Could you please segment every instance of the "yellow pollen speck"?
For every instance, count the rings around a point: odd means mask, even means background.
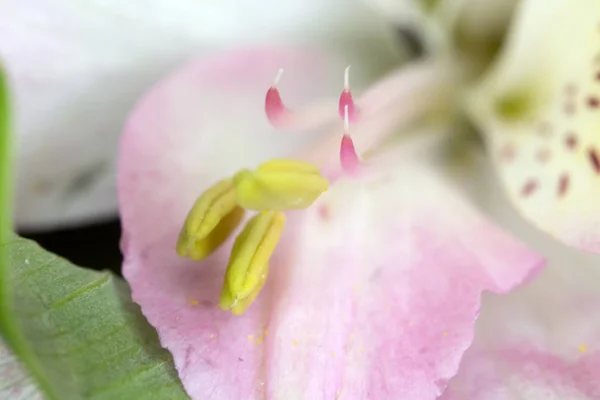
[[[448,332],[444,332],[443,335],[446,336],[448,335]]]
[[[365,349],[364,346],[360,346],[360,350],[362,353]]]
[[[258,344],[262,343],[263,339],[263,336],[262,335],[258,337],[255,341],[256,344]]]
[[[292,345],[293,344],[295,346],[299,343],[297,341],[293,341]]]
[[[198,301],[190,297],[188,297],[188,300],[187,298],[189,304],[193,306],[198,305],[199,303]]]
[[[264,333],[265,336],[267,336],[269,332],[268,330],[265,330]]]
[[[254,338],[254,336],[252,335],[248,335],[248,340],[253,340]]]
[[[359,288],[359,286],[360,285],[357,284],[353,285],[353,290],[354,292],[358,292]]]
[[[588,349],[586,345],[582,344],[578,346],[578,350],[583,353],[587,352]]]
[[[332,357],[335,357],[335,353],[332,353]]]

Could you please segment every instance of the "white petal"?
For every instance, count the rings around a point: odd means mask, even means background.
[[[153,0],[149,1],[90,0],[26,1],[13,0],[0,4],[0,43],[1,55],[12,77],[17,102],[18,136],[17,222],[21,227],[40,228],[98,218],[116,212],[114,157],[117,139],[126,115],[136,101],[157,79],[183,60],[200,55],[216,47],[243,44],[252,42],[311,43],[340,50],[349,63],[354,63],[356,74],[368,71],[364,59],[378,70],[396,58],[387,27],[361,3],[336,0],[295,1],[291,0],[265,0],[258,9],[254,4],[232,0],[210,2]]]
[[[43,395],[37,388],[34,381],[6,344],[0,338],[0,398],[14,400],[43,400]]]
[[[600,253],[600,204],[597,200],[600,194],[600,49],[600,3],[595,0],[558,0],[550,2],[543,0],[529,0],[522,3],[515,26],[507,47],[495,67],[475,90],[469,103],[471,111],[486,134],[488,148],[497,164],[498,171],[512,200],[524,216],[546,231],[572,246]]]
[[[596,255],[583,253],[560,244],[535,229],[517,215],[503,195],[500,184],[480,187],[479,196],[480,204],[506,226],[519,233],[524,240],[547,255],[549,260],[548,268],[531,284],[501,298],[490,294],[484,298],[481,317],[477,324],[474,344],[466,353],[457,376],[451,380],[450,387],[439,400],[512,400],[516,399],[539,400],[596,400],[600,394],[600,288],[597,283],[600,279],[600,258]],[[482,175],[480,182],[493,182],[489,165]]]

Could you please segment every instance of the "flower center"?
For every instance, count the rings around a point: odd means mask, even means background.
[[[270,259],[282,234],[286,219],[284,211],[305,209],[312,205],[320,195],[328,189],[330,182],[313,163],[288,159],[273,159],[260,165],[254,170],[242,169],[232,176],[217,183],[203,193],[197,200],[188,214],[179,236],[176,249],[179,256],[199,261],[214,253],[241,223],[246,210],[259,212],[249,220],[235,240],[226,271],[219,304],[221,308],[237,315],[242,314],[252,303],[264,285],[268,274]],[[344,121],[344,132],[340,147],[340,163],[342,172],[352,176],[361,165],[348,130],[350,121],[356,118],[358,112],[352,99],[348,81],[349,68],[345,70],[344,89],[339,99],[338,109]],[[275,125],[284,125],[294,119],[306,119],[300,114],[291,112],[283,104],[276,86],[282,74],[280,70],[273,86],[268,90],[265,101],[265,110],[268,118]]]

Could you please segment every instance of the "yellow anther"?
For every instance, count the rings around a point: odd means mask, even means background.
[[[285,222],[285,217],[284,213],[271,211],[261,213],[252,218],[237,238],[234,244],[225,276],[224,283],[220,299],[220,307],[237,315],[242,314],[254,300],[264,285],[269,269],[269,260],[281,236]]]
[[[244,210],[237,204],[235,192],[232,179],[228,179],[219,182],[203,193],[197,200],[188,214],[177,243],[177,254],[182,257],[188,257],[196,261],[200,260],[208,256],[222,244],[239,224],[244,214]]]
[[[231,292],[226,283],[224,284],[221,292],[219,305],[222,309],[231,311],[235,315],[242,315],[253,302],[263,287],[268,273],[269,267],[267,263],[259,279],[258,285],[254,289],[251,294],[244,298],[236,297]]]
[[[294,160],[276,159],[263,164],[253,171],[246,169],[239,171],[233,178],[238,204],[247,209],[262,211],[272,210],[278,211],[308,208],[322,193],[328,189],[329,182],[321,173],[317,166],[313,164]]]

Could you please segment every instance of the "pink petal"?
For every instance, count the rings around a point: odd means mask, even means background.
[[[129,233],[149,244],[163,236],[165,231],[179,228],[195,199],[210,185],[244,167],[252,167],[268,158],[289,156],[316,141],[321,135],[319,131],[297,133],[283,132],[271,127],[264,113],[264,96],[279,68],[284,68],[289,77],[281,82],[280,87],[288,94],[288,105],[305,104],[311,99],[318,99],[337,92],[344,63],[311,51],[273,50],[258,49],[226,53],[190,65],[159,84],[140,103],[130,118],[122,138],[119,177],[121,212],[124,219],[136,222],[128,227]],[[161,230],[155,229],[157,215],[166,227]],[[336,116],[334,106],[331,111],[332,118]]]
[[[359,96],[356,102],[357,112],[356,121],[350,120],[350,132],[358,153],[366,155],[376,149],[392,135],[397,134],[400,129],[425,118],[446,107],[455,91],[459,71],[456,66],[436,59],[408,64],[397,69],[375,83]],[[319,165],[326,164],[331,161],[331,155],[339,152],[340,141],[343,131],[343,127],[341,123],[334,127],[327,137],[302,154],[303,158],[311,160]]]
[[[296,80],[298,95],[321,89],[320,78],[326,76],[326,62],[309,53],[248,51],[193,65],[157,87],[134,112],[122,142],[119,182],[123,227],[124,274],[132,287],[133,295],[151,324],[157,328],[163,345],[172,351],[179,374],[189,394],[195,399],[276,399],[287,398],[324,399],[434,399],[443,389],[447,380],[456,372],[460,358],[471,341],[482,290],[503,293],[513,288],[541,266],[541,258],[502,233],[474,212],[434,170],[426,155],[434,155],[435,147],[404,148],[377,162],[388,167],[366,181],[341,181],[306,212],[291,215],[284,238],[271,265],[271,273],[263,291],[244,316],[237,317],[216,308],[231,242],[199,265],[177,257],[174,251],[178,230],[195,196],[207,185],[242,166],[248,166],[272,156],[290,153],[311,140],[273,132],[262,115],[263,80],[269,85],[274,67],[298,68],[297,77],[309,75],[316,86]]]
[[[451,380],[449,388],[439,400],[511,400],[515,399],[540,400],[595,400],[600,398],[600,289],[597,283],[600,279],[597,256],[578,252],[561,245],[533,230],[514,214],[505,212],[502,219],[514,229],[519,229],[536,248],[544,248],[551,262],[548,269],[532,284],[501,298],[490,296],[484,299],[482,318],[478,321],[474,345],[466,353],[457,376]],[[490,195],[499,196],[498,189]]]

